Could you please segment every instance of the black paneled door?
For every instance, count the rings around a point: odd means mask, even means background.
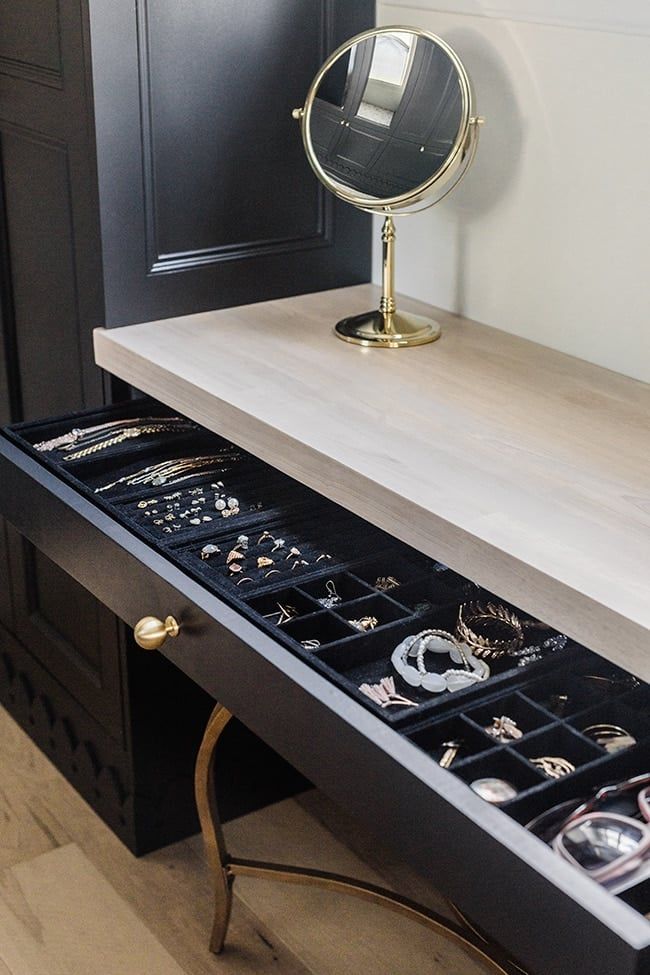
[[[87,30],[78,0],[13,0],[0,7],[0,161],[2,169],[0,237],[2,245],[0,275],[2,351],[0,371],[0,422],[34,418],[89,406],[102,400],[101,375],[92,363],[91,328],[103,315],[91,94]],[[36,660],[115,737],[122,734],[118,679],[117,622],[107,609],[5,525],[0,550],[3,575],[0,620],[28,649]],[[31,674],[30,693],[38,693],[39,680]]]
[[[0,424],[64,413],[101,403],[106,392],[92,358],[92,328],[165,317],[368,280],[370,268],[370,219],[327,198],[306,163],[291,109],[300,104],[323,57],[344,38],[373,24],[373,0],[0,0]],[[131,717],[142,710],[142,694],[124,658],[124,630],[107,609],[0,520],[0,696],[40,743],[60,766],[133,847],[153,844],[149,818],[136,801],[142,788],[156,817],[157,808],[134,766],[149,767],[151,755],[129,730]],[[178,797],[176,823],[155,825],[155,843],[173,839],[194,824],[190,783]],[[94,772],[108,769],[122,784],[117,792],[96,787],[91,768],[69,751],[80,736],[91,740]],[[167,770],[174,781],[191,767],[192,735]],[[84,734],[52,737],[51,728],[85,728]],[[69,743],[67,760],[62,757],[61,740]]]
[[[356,283],[370,278],[369,218],[326,194],[310,170],[303,151],[298,124],[291,118],[291,109],[302,104],[313,75],[326,55],[347,37],[372,25],[375,4],[369,0],[197,0],[182,4],[175,0],[93,0],[90,5],[107,324],[122,324]]]

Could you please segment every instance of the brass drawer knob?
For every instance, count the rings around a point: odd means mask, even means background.
[[[152,616],[145,616],[137,622],[134,628],[134,638],[138,646],[147,650],[159,649],[168,637],[177,637],[180,628],[178,623],[173,616],[167,616],[164,621]]]

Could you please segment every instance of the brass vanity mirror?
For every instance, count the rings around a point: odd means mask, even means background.
[[[383,247],[382,295],[379,309],[341,320],[334,330],[342,340],[366,346],[394,348],[424,344],[439,338],[440,326],[432,320],[397,311],[394,293],[394,215],[418,212],[441,200],[462,178],[474,156],[480,119],[475,116],[472,91],[467,72],[455,52],[441,39],[425,31],[407,27],[384,27],[365,32],[347,41],[326,60],[312,82],[303,107],[292,112],[300,120],[304,147],[310,164],[325,187],[341,199],[371,213],[385,213],[382,235]]]

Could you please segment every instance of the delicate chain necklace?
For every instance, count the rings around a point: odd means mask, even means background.
[[[169,417],[139,417],[115,420],[84,428],[74,428],[66,433],[52,439],[34,444],[34,449],[40,452],[48,452],[54,450],[70,451],[79,443],[86,445],[101,442],[106,438],[112,438],[121,434],[132,436],[136,434],[128,434],[127,431],[157,425],[163,425],[166,430],[175,430],[182,431],[199,429],[198,425],[183,417],[171,416]]]
[[[83,459],[110,447],[115,446],[129,439],[133,439],[141,436],[167,432],[177,432],[192,429],[190,426],[184,427],[175,424],[161,423],[151,423],[128,428],[112,436],[101,439],[97,439],[88,446],[70,453],[66,453],[63,458],[64,462],[69,462]]]
[[[112,482],[96,488],[94,493],[100,493],[122,484],[132,485],[141,484],[149,484],[157,486],[168,484],[176,484],[199,475],[206,476],[225,472],[232,464],[241,460],[242,454],[235,449],[231,447],[218,454],[204,456],[192,458],[183,458],[164,461],[144,468],[136,472],[124,476]]]

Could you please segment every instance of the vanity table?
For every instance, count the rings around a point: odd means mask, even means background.
[[[180,632],[164,641],[159,651],[334,799],[356,814],[525,966],[540,975],[648,975],[650,968],[650,882],[634,895],[614,896],[568,864],[523,828],[548,788],[558,790],[548,805],[601,783],[650,770],[647,682],[650,678],[650,390],[647,386],[490,328],[435,311],[444,333],[435,345],[395,353],[345,345],[330,335],[337,319],[376,304],[378,289],[365,285],[94,333],[96,362],[109,372],[267,464],[269,486],[277,474],[297,524],[319,497],[317,551],[329,554],[328,525],[340,540],[349,531],[350,547],[324,574],[284,579],[269,590],[314,602],[303,618],[328,616],[329,648],[308,650],[304,620],[296,619],[284,630],[269,623],[269,598],[209,581],[210,559],[200,559],[196,545],[165,548],[144,531],[125,504],[113,509],[93,489],[100,482],[59,469],[33,449],[43,429],[15,428],[0,439],[1,511],[24,535],[132,626],[145,615],[177,620]],[[390,634],[418,631],[408,614],[432,560],[445,565],[465,598],[463,584],[491,594],[570,638],[569,651],[495,676],[484,685],[411,710],[384,712],[358,692],[359,674]],[[492,759],[519,779],[520,797],[510,806],[495,808],[470,790],[467,783],[486,770],[492,754],[487,746],[448,771],[438,766],[432,743],[433,731],[499,708],[506,697],[536,714],[534,735],[576,746],[575,779],[549,785],[529,767],[530,745],[505,746]],[[547,697],[593,674],[607,681],[619,668],[639,680],[624,684],[614,706],[637,722],[637,745],[619,757],[602,754],[582,740],[573,715],[597,707],[591,696],[562,718],[553,718]],[[350,631],[343,612],[336,621],[318,603],[318,583],[334,573],[356,589],[348,599],[387,614],[386,626],[367,636]],[[377,593],[375,576],[392,565],[413,578],[411,603],[404,592]],[[266,522],[263,510],[255,515],[260,534],[281,524],[281,503]],[[431,310],[403,298],[403,308],[424,315]],[[385,565],[371,564],[374,551],[390,553]]]

